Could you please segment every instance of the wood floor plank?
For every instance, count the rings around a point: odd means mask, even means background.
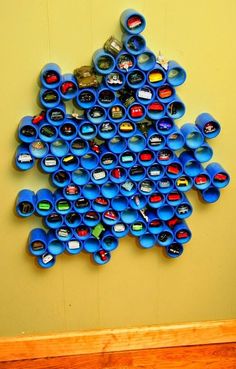
[[[182,347],[165,348],[144,350],[139,350],[119,352],[94,354],[90,354],[61,357],[37,359],[6,362],[0,362],[0,369],[92,369],[171,369],[236,369],[236,343],[231,344],[218,344]]]

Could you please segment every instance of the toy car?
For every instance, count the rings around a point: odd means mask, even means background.
[[[214,177],[214,180],[221,182],[223,182],[227,180],[228,178],[229,177],[225,174],[221,173],[217,173]]]
[[[81,93],[80,93],[79,97],[79,101],[85,103],[92,102],[94,99],[94,97],[92,93],[86,91]]]
[[[152,191],[152,187],[149,181],[144,181],[141,183],[140,190],[147,193]]]
[[[142,106],[140,105],[135,105],[131,107],[130,112],[131,117],[134,118],[142,117],[144,115],[144,111]]]
[[[85,219],[98,220],[99,218],[97,213],[93,211],[90,211],[85,214]]]
[[[206,184],[208,181],[208,180],[207,176],[203,175],[199,175],[195,177],[195,183],[198,185]]]
[[[178,214],[183,214],[188,213],[190,209],[189,208],[189,207],[183,204],[181,205],[179,205],[177,209]]]
[[[142,49],[143,43],[143,42],[139,37],[135,36],[134,36],[130,38],[127,43],[127,48],[133,51],[139,51],[141,47]]]
[[[37,251],[43,250],[45,247],[44,243],[40,241],[34,241],[34,243],[33,241],[31,245],[32,249],[32,250]]]
[[[161,222],[160,220],[156,219],[155,219],[153,220],[149,223],[150,228],[151,227],[160,227],[162,223]]]
[[[48,264],[49,262],[54,260],[54,259],[53,255],[49,254],[50,253],[46,253],[42,255],[42,261],[44,264]]]
[[[148,78],[150,83],[154,83],[159,82],[163,80],[163,76],[162,73],[155,70],[149,73],[149,77]]]
[[[176,185],[180,187],[183,186],[188,186],[189,184],[189,183],[188,179],[184,177],[181,177],[177,179],[176,184]]]
[[[90,146],[91,150],[97,153],[98,154],[100,154],[101,151],[100,150],[99,144],[98,146],[94,141],[90,141]]]
[[[46,115],[45,111],[41,111],[40,114],[33,116],[32,121],[33,124],[38,124],[44,120]]]
[[[142,22],[140,18],[136,16],[131,16],[128,20],[127,24],[128,28],[132,30],[138,27],[142,24]]]
[[[168,173],[177,175],[180,171],[180,168],[178,164],[171,164],[167,166],[167,171]]]
[[[106,177],[106,172],[104,170],[100,169],[96,169],[92,174],[93,178],[96,180],[100,180]]]
[[[25,154],[20,154],[17,159],[18,162],[21,163],[31,163],[33,160],[31,155],[27,153]]]
[[[152,176],[159,176],[161,174],[161,170],[160,169],[157,165],[154,165],[150,167],[149,170],[149,175]]]
[[[189,237],[189,233],[187,231],[181,230],[177,232],[176,237],[177,239],[181,239],[188,238]]]
[[[120,186],[125,189],[125,190],[129,192],[133,189],[134,185],[134,183],[130,181],[127,181]]]
[[[66,194],[69,195],[77,195],[79,193],[78,186],[75,185],[75,184],[71,184],[67,186],[65,190]]]
[[[171,186],[171,184],[169,180],[167,179],[161,179],[158,183],[159,187],[162,188],[167,188]]]
[[[117,179],[121,178],[122,173],[120,168],[116,168],[112,170],[111,173],[112,176]]]
[[[103,116],[104,114],[104,113],[103,109],[97,106],[96,106],[92,108],[89,113],[90,117],[95,118],[99,118]]]
[[[176,217],[173,218],[167,221],[167,223],[168,227],[172,228],[179,223],[180,223],[180,219]]]
[[[161,150],[158,154],[158,159],[161,161],[166,161],[170,160],[171,154],[171,152],[167,150]]]
[[[164,110],[164,106],[160,103],[156,102],[151,103],[148,107],[148,111],[153,112],[159,112]]]
[[[167,131],[171,129],[172,128],[172,124],[167,120],[163,119],[159,121],[158,124],[158,129],[160,130]]]
[[[81,237],[85,237],[89,234],[89,230],[85,227],[81,226],[77,228],[76,231],[78,236]]]
[[[24,126],[20,131],[22,135],[24,135],[26,137],[32,137],[36,135],[36,131],[35,131],[34,127],[28,126]]]
[[[66,211],[70,209],[70,205],[67,200],[59,200],[57,203],[57,209],[60,211]]]
[[[133,166],[130,170],[130,175],[133,176],[137,175],[141,175],[145,172],[144,171],[143,167],[139,165],[137,165]]]
[[[108,212],[107,210],[104,214],[104,217],[111,220],[116,220],[118,217],[116,213],[114,211],[110,210]]]
[[[62,162],[65,166],[66,165],[76,164],[77,162],[77,158],[73,155],[69,155],[65,156],[62,160]]]
[[[151,136],[149,140],[149,144],[152,146],[156,146],[160,145],[163,141],[163,138],[161,136],[157,135],[152,135],[154,136]]]
[[[75,142],[74,140],[71,146],[73,149],[78,149],[76,150],[83,149],[85,148],[85,143],[84,141],[80,139],[76,139]]]
[[[63,182],[67,181],[68,177],[68,174],[66,172],[62,171],[58,171],[55,175],[55,180],[60,183],[65,183]]]
[[[124,113],[123,109],[119,106],[113,106],[111,109],[111,117],[114,119],[118,119],[122,118]]]
[[[112,64],[112,63],[111,59],[105,56],[102,56],[98,59],[97,64],[98,68],[102,70],[107,70],[111,68]]]
[[[138,91],[138,97],[142,99],[149,100],[153,99],[152,98],[152,93],[151,89],[144,87],[142,89],[141,87]]]
[[[128,69],[133,67],[133,62],[131,58],[127,55],[121,55],[118,60],[118,65],[119,69],[128,71]]]
[[[59,81],[59,77],[57,73],[53,72],[47,72],[46,74],[45,72],[44,79],[47,84],[53,84],[58,82]]]
[[[122,45],[121,42],[112,36],[105,42],[104,47],[104,49],[114,55],[117,56],[122,49]]]
[[[100,250],[95,254],[99,256],[101,260],[105,262],[106,261],[108,260],[108,255],[110,254],[106,251],[104,250]]]
[[[121,123],[119,127],[120,131],[129,132],[133,131],[134,128],[133,127],[131,123],[127,122],[122,122],[124,123]]]
[[[141,161],[148,161],[152,160],[153,156],[154,155],[150,152],[145,152],[141,153],[139,158],[140,158]]]
[[[102,197],[97,197],[94,201],[95,203],[103,206],[107,206],[108,204],[108,200]]]
[[[174,115],[177,113],[177,106],[175,102],[174,102],[170,104],[169,103],[168,110],[169,114]]]
[[[54,127],[49,125],[47,125],[43,126],[40,130],[40,133],[45,136],[51,138],[49,137],[54,137],[52,136],[56,135],[56,131]]]
[[[168,247],[168,253],[171,255],[176,255],[176,256],[181,254],[182,252],[182,246],[177,243],[175,243]]]
[[[158,91],[158,96],[163,99],[167,98],[171,96],[172,96],[173,92],[173,91],[170,87],[164,86],[162,87],[160,87]]]
[[[100,130],[103,132],[109,132],[114,130],[114,128],[111,123],[107,122],[106,122],[102,124]]]
[[[114,99],[114,95],[110,92],[112,91],[106,90],[104,90],[100,92],[99,97],[99,101],[101,101],[103,103],[111,103]]]
[[[115,159],[109,154],[105,154],[102,158],[102,164],[105,165],[109,165],[113,163]]]
[[[110,73],[107,78],[107,83],[110,85],[121,85],[123,83],[121,77],[121,75],[119,73],[115,72],[114,73]]]
[[[75,133],[75,131],[74,126],[73,126],[70,124],[66,124],[62,126],[61,129],[62,133],[66,136],[69,136]]]
[[[64,119],[64,114],[61,110],[55,109],[51,111],[50,114],[50,119],[53,121],[59,121]]]
[[[132,226],[131,227],[133,231],[141,231],[143,228],[143,224],[140,222],[139,222],[132,224]]]
[[[167,241],[169,237],[169,233],[168,233],[165,231],[164,231],[160,233],[158,237],[158,240],[162,242],[163,242]]]
[[[70,212],[72,213],[68,213],[66,217],[66,219],[69,224],[73,224],[77,222],[78,221],[80,221],[80,218],[78,214],[74,212]]]
[[[77,208],[85,208],[89,206],[89,202],[88,200],[84,198],[79,198],[81,199],[76,200],[75,205]]]
[[[116,223],[118,224],[114,225],[114,231],[118,233],[126,231],[125,230],[125,225],[122,223]]]
[[[81,243],[77,240],[71,240],[69,241],[68,242],[68,248],[73,250],[75,249],[79,249],[81,247]]]
[[[94,128],[91,124],[85,124],[83,125],[82,125],[80,129],[82,134],[84,135],[94,133],[95,129]]]
[[[172,192],[167,195],[167,199],[170,201],[179,201],[181,199],[181,195],[177,192]]]
[[[213,123],[209,122],[205,124],[204,129],[204,133],[212,133],[216,131],[216,127]]]
[[[156,203],[162,201],[163,197],[161,195],[157,194],[154,194],[150,196],[149,201],[152,203]]]
[[[59,228],[57,232],[58,236],[62,237],[66,237],[65,238],[69,236],[70,234],[70,230],[67,228]]]
[[[44,92],[42,96],[42,99],[46,102],[56,102],[58,99],[58,95],[52,90],[48,90]]]
[[[74,74],[77,80],[78,84],[80,88],[91,87],[98,87],[98,81],[96,75],[95,75],[91,66],[82,66],[82,67],[75,69]]]
[[[22,214],[28,214],[32,212],[33,210],[33,205],[27,201],[24,201],[19,204],[19,208]]]
[[[69,81],[66,81],[68,82],[64,82],[61,86],[60,88],[62,93],[62,94],[73,93],[75,91],[76,87],[74,83]]]
[[[126,163],[133,162],[134,160],[134,159],[133,155],[129,154],[123,154],[121,157],[121,161],[122,163]]]
[[[131,72],[128,77],[129,83],[133,85],[136,84],[138,84],[143,81],[143,76],[141,72],[137,71],[133,72]]]
[[[61,221],[61,217],[60,215],[56,213],[51,213],[53,214],[48,215],[47,219],[49,223],[56,223]]]
[[[39,140],[35,140],[37,141],[34,141],[31,145],[34,150],[41,150],[45,148],[45,143]]]
[[[51,209],[51,205],[47,200],[43,200],[38,203],[38,208],[39,210],[43,210],[47,211]]]

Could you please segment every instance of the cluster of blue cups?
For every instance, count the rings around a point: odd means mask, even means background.
[[[15,161],[17,168],[24,171],[32,168],[37,160],[42,171],[50,175],[50,180],[56,190],[41,189],[36,193],[26,188],[18,193],[15,209],[20,217],[27,217],[35,214],[43,217],[43,222],[48,231],[38,228],[31,230],[28,246],[30,253],[36,257],[40,267],[49,268],[55,264],[56,257],[64,252],[71,254],[78,254],[83,250],[91,254],[93,261],[98,264],[105,264],[110,260],[112,251],[117,248],[120,239],[129,233],[138,238],[141,247],[148,248],[158,245],[163,247],[169,257],[176,258],[182,254],[184,245],[191,239],[191,232],[185,221],[192,213],[192,207],[185,194],[192,188],[199,190],[204,201],[211,203],[219,198],[221,189],[229,183],[229,175],[218,163],[204,164],[212,158],[213,150],[206,140],[216,137],[220,131],[220,124],[208,113],[199,114],[194,124],[186,123],[179,129],[174,122],[185,114],[185,106],[176,93],[176,87],[183,84],[186,78],[186,71],[176,61],[169,61],[168,66],[164,66],[151,50],[147,48],[145,39],[141,34],[146,24],[144,16],[130,8],[121,14],[120,20],[123,33],[121,48],[116,54],[104,48],[97,50],[93,56],[93,67],[102,80],[98,87],[81,88],[73,74],[62,75],[60,67],[53,63],[47,64],[42,70],[40,76],[41,87],[39,95],[39,101],[43,109],[39,115],[22,117],[18,130],[19,145],[16,152]],[[74,104],[83,110],[83,115],[67,114],[65,102],[73,99]],[[129,99],[122,98],[129,93]]]

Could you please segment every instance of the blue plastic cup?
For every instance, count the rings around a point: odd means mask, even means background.
[[[84,185],[82,189],[82,193],[84,197],[90,200],[93,200],[97,198],[100,194],[100,188],[97,184],[93,183],[88,183]]]
[[[58,139],[54,141],[50,144],[50,152],[54,155],[58,157],[62,157],[66,155],[68,153],[69,149],[69,143],[66,141],[62,139]]]
[[[64,242],[60,241],[56,236],[54,231],[50,230],[47,235],[47,249],[49,253],[55,256],[59,255],[63,253],[65,249],[65,245]]]
[[[55,141],[58,136],[58,129],[54,126],[51,125],[51,124],[44,122],[39,127],[39,139],[41,140],[49,143]]]
[[[142,209],[146,206],[147,202],[147,196],[137,193],[129,199],[129,205],[130,205],[132,209],[138,210]],[[126,208],[129,206],[127,204]],[[126,210],[125,209],[121,209],[124,210]]]
[[[173,132],[175,128],[175,124],[173,120],[170,118],[165,116],[165,117],[158,119],[156,123],[156,128],[157,132],[158,132],[163,135],[168,135],[172,132]]]
[[[137,56],[137,67],[146,72],[151,70],[155,67],[156,63],[156,57],[154,53],[150,50],[147,47],[143,52],[138,55]]]
[[[181,204],[183,200],[184,196],[183,193],[182,193],[175,189],[172,190],[172,191],[166,194],[166,198],[165,199],[167,204],[172,205],[170,206],[175,206],[175,207]]]
[[[76,103],[80,108],[84,109],[88,109],[94,106],[96,102],[97,98],[97,93],[95,89],[91,88],[85,88],[83,89],[79,89],[76,98]]]
[[[102,215],[102,222],[107,225],[111,226],[119,222],[120,218],[120,213],[112,209],[107,209]]]
[[[35,206],[37,213],[38,214],[42,216],[46,216],[52,213],[54,205],[54,200],[53,195],[51,191],[47,189],[40,189],[36,194],[36,201]]]
[[[133,166],[136,162],[137,158],[135,154],[133,152],[129,151],[125,151],[119,155],[119,161],[120,165],[124,167],[125,168],[129,168]]]
[[[197,189],[202,190],[203,190],[209,187],[211,183],[211,178],[209,173],[203,168],[201,168],[201,170],[194,178],[194,185]]]
[[[145,118],[146,114],[146,108],[140,103],[135,102],[128,107],[127,114],[130,120],[135,122],[139,122],[143,120]]]
[[[157,89],[156,95],[158,100],[161,102],[166,103],[164,104],[169,103],[174,100],[176,96],[175,95],[175,89],[171,86],[169,84],[166,84],[159,86]]]
[[[115,136],[111,139],[108,142],[108,147],[110,151],[116,154],[119,154],[126,150],[127,143],[125,139],[117,135],[118,136]]]
[[[47,143],[42,141],[43,140],[35,140],[35,141],[30,143],[29,146],[29,150],[31,155],[35,158],[42,158],[46,156],[49,150],[49,147]]]
[[[35,141],[38,135],[38,127],[34,124],[32,122],[32,117],[30,116],[26,116],[22,118],[19,124],[18,131],[18,136],[21,141],[25,143],[30,143]]]
[[[159,246],[166,247],[172,244],[172,243],[174,239],[174,235],[172,231],[169,227],[165,226],[164,226],[162,230],[157,236],[157,242]]]
[[[156,239],[155,235],[147,232],[146,233],[140,236],[139,238],[139,242],[140,246],[146,249],[151,248],[156,244]]]
[[[63,224],[64,220],[63,216],[62,215],[55,212],[53,212],[44,218],[45,225],[49,228],[52,229],[56,229],[60,227]]]
[[[185,143],[187,147],[191,149],[195,149],[199,147],[203,144],[204,140],[204,137],[198,127],[191,123],[186,123],[181,127],[181,131],[185,138]]]
[[[155,64],[155,66],[150,70],[149,71],[147,75],[147,81],[150,85],[154,87],[158,87],[164,84],[166,79],[166,72],[159,64]]]
[[[180,160],[175,156],[173,159],[172,163],[169,164],[166,168],[166,175],[170,178],[175,179],[182,175],[183,173],[183,166]]]
[[[58,170],[60,166],[60,161],[56,156],[48,154],[44,158],[40,160],[40,165],[42,169],[45,173],[52,173]]]
[[[63,194],[65,198],[71,201],[78,199],[80,196],[80,187],[74,183],[72,182],[63,188]]]
[[[126,197],[122,196],[116,196],[111,199],[111,206],[114,210],[119,212],[124,210],[128,208],[128,199]]]
[[[137,134],[132,137],[131,136],[128,140],[128,146],[131,151],[136,152],[140,152],[144,150],[146,146],[146,139],[144,135],[140,133],[141,134]]]
[[[95,138],[97,134],[97,128],[93,123],[89,122],[82,122],[78,129],[78,133],[80,137],[84,140],[91,140]]]
[[[32,191],[27,189],[23,189],[25,190],[22,190],[18,193],[16,201],[16,210],[18,215],[22,217],[28,217],[32,215],[35,211],[35,206],[36,200],[35,193]]]
[[[114,103],[116,99],[116,95],[114,91],[108,88],[103,84],[99,86],[97,93],[97,102],[103,107],[108,108],[106,107],[111,107]]]
[[[131,234],[138,237],[146,233],[147,227],[147,225],[145,221],[139,216],[138,217],[135,222],[134,222],[129,226]]]
[[[173,119],[178,119],[182,117],[185,113],[185,106],[184,104],[178,96],[176,95],[173,100],[168,103],[166,108],[166,112],[169,117]]]
[[[42,255],[46,252],[47,246],[47,237],[46,233],[43,229],[39,228],[36,228],[32,229],[29,235],[29,238],[28,247],[31,254],[37,256]]]
[[[56,88],[60,85],[61,81],[61,69],[57,64],[53,63],[49,63],[45,65],[41,71],[40,76],[40,81],[43,87],[48,88]]]
[[[176,258],[182,255],[182,254],[184,250],[183,245],[179,243],[173,242],[175,243],[173,243],[166,248],[167,255],[172,258]]]
[[[122,211],[120,215],[121,219],[121,221],[125,223],[126,224],[131,224],[135,222],[138,218],[138,211],[134,209],[130,208],[126,208],[128,209]]]
[[[183,222],[181,223],[176,225],[173,230],[175,239],[176,242],[180,242],[183,244],[189,242],[192,236],[191,232],[189,228],[185,222]]]
[[[42,107],[48,109],[57,107],[60,103],[60,95],[57,89],[49,89],[41,88],[39,95],[39,101]]]
[[[122,222],[120,222],[116,223],[116,224],[112,226],[111,230],[113,235],[117,238],[122,238],[126,236],[129,232],[129,226],[126,224]]]
[[[146,109],[147,115],[150,119],[156,120],[164,117],[166,113],[166,109],[164,103],[162,103],[156,100],[155,100],[151,102],[150,102],[147,107]]]
[[[142,180],[144,180],[146,176],[146,168],[145,168],[141,165],[134,165],[133,167],[129,168],[128,172],[128,176],[132,181],[139,182]]]
[[[160,219],[164,221],[170,220],[174,215],[175,212],[173,206],[172,206],[168,204],[164,204],[158,208],[157,209],[157,214]]]
[[[90,151],[89,150],[86,154],[81,157],[81,165],[84,169],[91,170],[97,167],[98,163],[99,163],[99,159],[98,155],[94,152]]]
[[[119,185],[111,182],[107,182],[103,184],[101,188],[101,194],[106,198],[110,199],[116,196],[119,192]]]
[[[124,106],[121,104],[117,102],[114,103],[116,104],[114,104],[110,107],[108,111],[108,115],[109,121],[111,121],[113,123],[119,123],[124,121],[126,117],[127,112]]]
[[[175,180],[175,185],[176,189],[177,189],[181,192],[185,192],[189,191],[192,187],[193,186],[193,182],[192,178],[186,175],[183,175],[181,176]]]
[[[141,87],[145,84],[146,80],[146,76],[144,72],[139,69],[135,69],[127,73],[126,80],[127,85],[131,88],[132,88],[136,89]]]
[[[70,141],[76,138],[77,136],[77,129],[76,124],[71,121],[73,120],[66,119],[66,120],[59,128],[59,135],[63,140]]]
[[[213,155],[213,151],[211,147],[208,143],[204,142],[200,147],[196,148],[193,152],[195,159],[202,163],[209,161],[212,157]]]
[[[165,146],[166,141],[165,137],[157,132],[152,128],[151,128],[148,133],[147,142],[147,146],[153,151],[157,151],[161,149]]]
[[[47,269],[53,266],[55,266],[54,265],[56,261],[56,256],[53,255],[47,251],[42,255],[40,255],[37,257],[37,261],[40,267]]]
[[[152,208],[156,209],[160,207],[164,204],[165,200],[165,198],[163,194],[159,192],[155,192],[151,194],[148,198],[148,205]]]
[[[69,74],[65,74],[62,76],[61,83],[59,88],[59,92],[62,99],[66,101],[70,100],[76,97],[76,96],[78,92],[78,88],[76,80],[73,74],[67,73]]]
[[[177,217],[181,219],[184,219],[190,217],[193,211],[192,205],[191,204],[188,200],[186,196],[183,193],[182,195],[182,199],[181,203],[176,206],[175,211]]]
[[[101,241],[101,245],[103,249],[107,251],[111,251],[115,250],[118,246],[119,241],[118,240],[112,233],[111,231],[105,231],[102,237]]]
[[[68,153],[68,154],[62,157],[60,161],[61,163],[61,168],[66,171],[71,172],[76,170],[79,166],[79,158],[75,155]]]
[[[83,218],[82,220],[84,224],[90,227],[95,227],[99,222],[100,224],[101,215],[98,213],[94,211],[91,210],[83,214]]]
[[[203,168],[202,167],[199,161],[196,160],[194,156],[192,151],[188,150],[189,151],[185,151],[180,154],[179,159],[181,162],[183,166],[184,171],[188,176],[193,177],[198,176],[201,172]]]
[[[90,200],[86,199],[81,197],[75,201],[74,202],[73,207],[76,213],[83,214],[90,210],[91,208],[91,204]]]
[[[123,73],[127,73],[131,71],[135,68],[136,64],[136,58],[131,54],[125,51],[121,51],[118,55],[116,59],[116,66],[117,70]]]
[[[144,52],[146,48],[146,42],[143,36],[139,35],[132,35],[124,33],[122,39],[122,41],[127,52],[131,54],[136,56]]]
[[[148,168],[147,169],[147,175],[150,179],[154,180],[158,180],[162,178],[164,175],[164,171],[165,173],[164,167],[158,163],[154,163]]]
[[[83,242],[80,240],[78,240],[74,237],[72,237],[71,240],[70,240],[65,243],[66,245],[66,251],[70,254],[74,254],[72,255],[79,254],[83,249]]]
[[[63,192],[59,189],[57,189],[54,193],[54,202],[55,210],[58,214],[65,215],[69,213],[71,211],[72,205],[71,201],[67,199],[63,196]]]
[[[95,68],[98,73],[104,75],[108,74],[114,70],[115,66],[115,60],[113,56],[109,53],[105,52],[104,49],[98,49],[93,55],[92,60],[93,58],[93,63]]]
[[[134,195],[137,191],[137,184],[135,182],[128,180],[118,186],[120,186],[120,193],[124,196],[130,197]]]
[[[149,179],[144,179],[144,180],[140,182],[138,188],[140,193],[144,195],[152,195],[150,194],[154,193],[155,189],[155,182]]]
[[[166,166],[173,162],[174,156],[175,156],[173,151],[171,149],[164,147],[164,148],[158,151],[157,154],[157,159],[158,163],[164,166]]]
[[[92,201],[92,208],[97,212],[101,213],[107,210],[110,206],[110,201],[107,199],[101,196],[100,198],[100,196],[98,197]],[[114,210],[116,210],[115,208]]]
[[[81,223],[81,217],[79,213],[71,211],[73,212],[68,213],[65,217],[65,225],[71,228],[72,229],[78,227]]]
[[[85,140],[81,138],[75,138],[74,140],[70,142],[70,149],[71,153],[78,156],[82,156],[86,154],[88,152],[89,148],[89,146],[88,141]]]
[[[56,238],[60,241],[63,242],[69,241],[73,236],[73,232],[72,228],[64,225],[63,225],[55,230],[55,234]]]
[[[175,87],[181,85],[185,82],[186,78],[186,73],[185,71],[177,62],[173,61],[169,61],[168,63],[167,80],[169,84]]]
[[[212,185],[218,188],[223,188],[227,186],[228,185],[230,180],[230,176],[229,175],[219,163],[213,162],[215,163],[210,163],[206,168],[207,174],[208,172],[211,178]]]
[[[123,88],[125,83],[125,75],[121,72],[115,69],[116,70],[114,70],[105,76],[104,80],[105,84],[109,89],[113,91],[117,91]]]
[[[17,148],[15,156],[15,163],[17,168],[21,170],[27,170],[31,169],[34,165],[35,164],[35,160],[33,156],[31,154],[29,150],[27,145],[23,144],[22,144],[17,147]]]
[[[136,100],[141,104],[148,105],[152,102],[154,101],[155,97],[155,92],[153,88],[147,85],[144,85],[144,86],[137,89],[136,92]]]
[[[201,192],[202,198],[205,202],[209,203],[213,203],[217,201],[218,200],[220,196],[220,192],[219,188],[211,186]]]
[[[201,113],[196,119],[195,123],[198,128],[201,132],[206,138],[211,139],[215,137],[219,134],[221,130],[220,123],[211,115],[207,113]]]
[[[179,129],[176,125],[170,134],[169,133],[166,139],[166,143],[169,148],[173,150],[178,150],[183,148],[185,143],[185,138],[180,129]]]
[[[46,118],[48,122],[54,126],[59,126],[65,121],[66,117],[66,112],[65,105],[61,103],[57,106],[53,108],[49,109],[47,109],[46,114]]]
[[[65,171],[66,170],[59,169],[51,174],[51,180],[53,185],[57,187],[62,188],[68,185],[71,181],[71,175],[70,173]]]
[[[74,233],[75,238],[80,241],[83,240],[90,240],[88,239],[99,241],[95,239],[97,238],[92,238],[91,235],[91,231],[90,227],[87,226],[83,224],[82,224],[75,228]],[[91,249],[97,245],[97,243],[93,241],[90,242],[88,241],[87,245],[89,249],[91,246]],[[87,250],[84,246],[84,250],[88,252],[88,248]],[[84,241],[84,245],[85,247],[85,243]]]
[[[72,180],[76,185],[81,186],[82,186],[88,183],[90,179],[90,175],[89,171],[83,168],[78,168],[78,169],[72,172]]]
[[[124,31],[125,32],[131,34],[137,34],[142,33],[146,25],[146,22],[144,16],[135,10],[133,9],[126,9],[126,10],[122,12],[120,18],[120,22],[121,26]]]

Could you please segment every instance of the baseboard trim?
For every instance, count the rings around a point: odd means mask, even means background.
[[[232,320],[226,320],[195,322],[171,325],[152,326],[148,326],[132,328],[108,329],[65,333],[37,336],[25,336],[5,338],[0,338],[0,361],[6,361],[30,359],[65,356],[98,353],[150,349],[183,346],[236,342],[236,319]]]

